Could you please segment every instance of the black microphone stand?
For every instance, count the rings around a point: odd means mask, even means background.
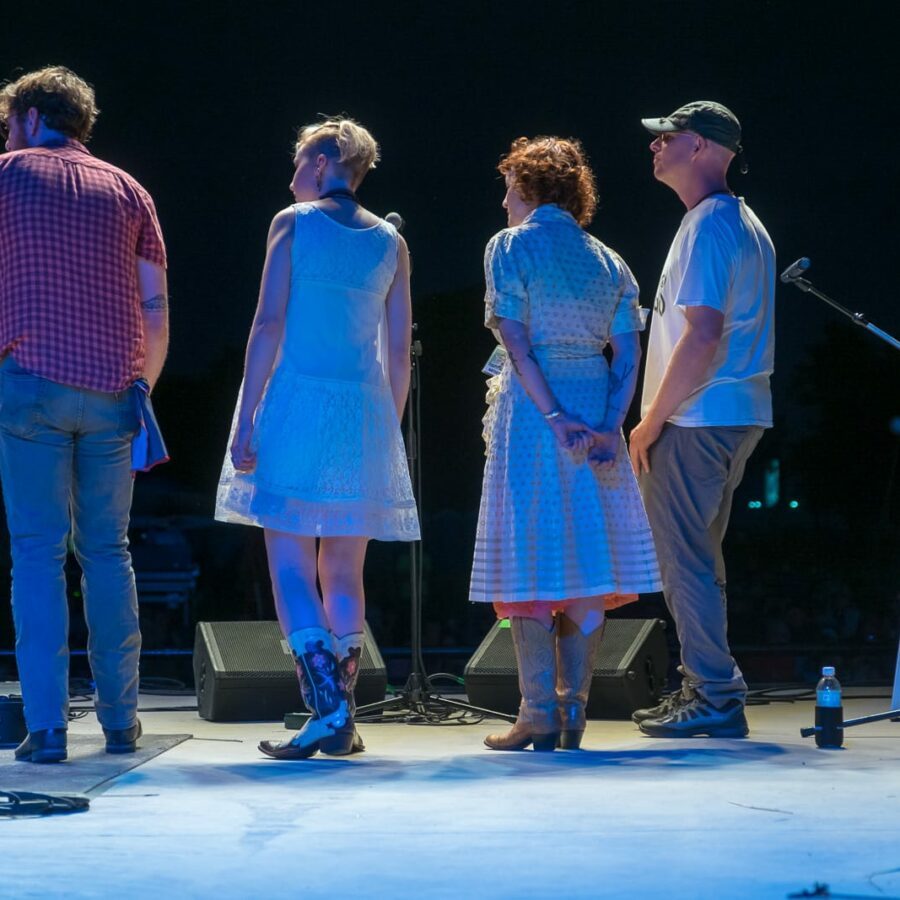
[[[356,721],[390,721],[396,718],[384,719],[381,714],[388,711],[401,714],[395,719],[412,723],[438,724],[448,719],[453,712],[472,713],[478,716],[477,722],[483,717],[500,718],[514,723],[517,717],[436,694],[426,669],[422,649],[422,540],[410,543],[410,596],[411,670],[403,689],[393,697],[358,707],[356,713]],[[421,395],[420,364],[422,346],[416,335],[419,327],[414,323],[410,354],[411,366],[410,386],[405,415],[405,440],[413,492],[418,502],[419,516],[422,521],[421,490]]]
[[[849,310],[816,288],[801,275],[810,267],[810,261],[806,258],[801,258],[780,275],[782,282],[792,284],[805,293],[811,293],[845,315],[856,324],[863,327],[896,349],[900,351],[900,341],[870,322],[863,313]],[[897,707],[886,712],[843,721],[839,727],[843,729],[855,726],[888,719],[900,722],[900,644],[898,644],[898,651],[891,705]],[[801,728],[801,737],[812,737],[818,731],[817,727]]]
[[[863,313],[849,310],[819,290],[801,275],[809,268],[810,263],[807,258],[801,258],[781,274],[782,283],[792,284],[805,293],[810,293],[822,300],[846,316],[856,324],[861,326],[883,340],[895,349],[900,351],[900,341],[871,323]]]

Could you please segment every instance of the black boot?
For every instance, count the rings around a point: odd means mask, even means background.
[[[15,760],[42,763],[60,762],[67,759],[67,732],[65,728],[39,730],[28,733],[23,741],[14,751]]]
[[[287,741],[277,742],[263,741],[258,745],[261,752],[276,759],[306,759],[318,751],[323,740],[336,737],[339,731],[344,729],[349,718],[349,698],[341,676],[332,634],[323,628],[315,627],[292,632],[287,638],[298,666],[303,699],[310,713],[310,718],[296,735]],[[352,732],[342,740],[349,747],[352,742]]]
[[[356,703],[354,693],[358,678],[364,639],[364,633],[358,631],[336,639],[336,647],[342,679],[349,698],[349,719],[343,728],[338,730],[333,738],[327,738],[320,742],[320,751],[329,755],[343,755],[365,751],[365,745],[355,726]],[[347,741],[348,733],[350,737],[349,748]]]

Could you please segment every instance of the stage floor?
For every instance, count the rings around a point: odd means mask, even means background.
[[[627,722],[591,722],[582,752],[498,753],[481,748],[482,735],[504,725],[493,721],[473,726],[366,725],[361,729],[369,751],[353,757],[286,763],[262,758],[255,742],[285,734],[277,724],[219,724],[202,721],[192,712],[142,712],[144,730],[154,734],[192,733],[194,737],[105,785],[86,813],[30,820],[0,820],[0,896],[21,898],[134,896],[253,898],[266,896],[400,898],[783,898],[826,882],[833,896],[900,898],[900,724],[886,721],[849,730],[844,751],[821,751],[798,730],[812,721],[811,702],[750,707],[751,738],[744,740],[663,740],[646,738]],[[846,718],[888,710],[888,695],[882,700],[847,700]],[[185,704],[185,698],[142,697],[142,708]],[[74,733],[97,731],[91,715],[70,725]]]

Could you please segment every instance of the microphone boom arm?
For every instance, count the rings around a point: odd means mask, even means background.
[[[846,316],[853,322],[869,331],[896,349],[900,351],[900,342],[891,335],[871,323],[863,313],[851,311],[818,289],[804,277],[791,277],[786,279],[782,275],[782,279],[806,293],[810,293],[822,300]]]

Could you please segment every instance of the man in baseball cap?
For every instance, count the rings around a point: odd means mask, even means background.
[[[714,101],[694,101],[679,108],[666,117],[642,119],[642,124],[647,130],[656,135],[677,132],[693,132],[727,148],[735,154],[742,154],[741,137],[741,126],[736,116],[725,106]]]
[[[684,105],[668,116],[641,120],[652,134],[653,174],[677,194],[687,209],[669,251],[658,286],[649,337],[640,422],[631,432],[629,447],[657,548],[666,602],[675,621],[681,648],[682,687],[656,707],[635,712],[633,718],[646,735],[664,737],[743,737],[749,732],[744,710],[747,686],[728,646],[722,545],[733,496],[751,452],[772,422],[770,376],[773,371],[775,256],[771,240],[756,214],[728,188],[727,170],[741,148],[741,126],[731,110],[714,101],[697,101]]]

